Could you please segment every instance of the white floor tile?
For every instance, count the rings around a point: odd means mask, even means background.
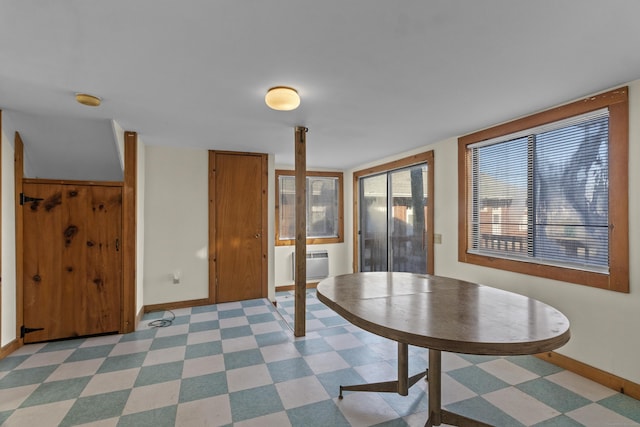
[[[175,426],[188,427],[217,426],[230,425],[232,421],[231,409],[228,395],[221,395],[203,399],[179,404],[177,410]]]
[[[39,383],[30,385],[5,389],[0,389],[0,412],[4,411],[13,410],[19,407],[29,395],[39,387]]]
[[[325,341],[330,345],[336,350],[341,350],[359,347],[363,345],[361,341],[351,334],[339,334],[325,337]]]
[[[606,426],[617,427],[628,427],[639,426],[639,424],[598,404],[594,403],[570,412],[566,413],[567,416],[588,427],[602,427]]]
[[[188,359],[184,361],[183,367],[182,378],[187,378],[211,374],[212,373],[220,372],[225,370],[224,357],[221,353],[217,355],[207,356],[198,358]]]
[[[387,362],[379,362],[376,363],[358,366],[354,368],[366,382],[377,382],[388,381],[397,379],[397,367]]]
[[[155,337],[163,337],[179,335],[187,334],[189,331],[189,324],[182,324],[178,325],[172,325],[165,327],[161,327],[157,328],[157,331]]]
[[[45,382],[55,381],[94,375],[106,358],[98,358],[96,359],[91,359],[82,361],[65,363],[60,365],[46,380]]]
[[[20,356],[34,354],[41,350],[42,348],[46,346],[46,343],[38,343],[36,344],[31,344],[25,345],[12,353],[7,357]]]
[[[211,342],[214,341],[219,341],[221,338],[220,329],[216,329],[214,330],[209,330],[189,333],[187,340],[187,345]]]
[[[157,384],[133,388],[126,403],[122,414],[124,415],[157,409],[167,406],[174,405],[178,403],[180,388],[180,380],[165,382]]]
[[[58,427],[76,400],[69,400],[18,409],[7,419],[3,425],[8,427],[19,426]]]
[[[562,371],[544,378],[572,391],[592,401],[597,401],[612,396],[617,392],[595,382],[569,371]]]
[[[271,311],[268,306],[264,305],[266,306],[260,306],[250,307],[244,308],[244,312],[246,316],[256,315],[261,314],[270,313]]]
[[[115,427],[117,426],[119,421],[119,417],[116,417],[107,419],[103,420],[95,421],[88,423],[84,424],[80,424],[76,427]]]
[[[24,369],[54,365],[60,364],[70,356],[76,349],[71,349],[69,350],[65,350],[49,352],[40,353],[32,355],[17,367],[16,369]]]
[[[219,316],[217,311],[208,311],[210,312],[205,312],[193,314],[190,317],[190,323],[198,323],[208,321],[218,320]]]
[[[465,386],[455,380],[445,373],[441,374],[441,405],[443,406],[457,402],[475,397],[477,394]],[[425,383],[425,389],[429,386]],[[421,380],[420,383],[424,383]]]
[[[279,412],[255,418],[234,423],[234,427],[290,427],[291,424],[287,415],[286,412]]]
[[[279,383],[275,385],[283,405],[285,409],[289,409],[298,407],[313,403],[319,402],[330,398],[325,389],[320,382],[315,376],[310,376],[299,378]]]
[[[155,350],[152,350],[148,352],[143,363],[143,366],[148,366],[172,362],[180,361],[184,360],[185,354],[186,346],[176,346],[178,347],[173,347]]]
[[[139,340],[122,342],[115,345],[108,356],[116,356],[128,354],[131,354],[148,351],[152,342],[151,338],[146,340]]]
[[[266,363],[294,358],[301,356],[296,347],[290,342],[286,342],[288,343],[279,344],[260,348],[260,350]]]
[[[245,350],[258,348],[257,342],[254,336],[250,335],[251,336],[247,336],[229,339],[222,339],[222,345],[223,351],[226,353],[235,352]]]
[[[336,351],[323,353],[306,356],[304,358],[306,362],[315,374],[319,374],[349,368],[350,366]]]
[[[92,347],[104,345],[115,344],[119,342],[123,335],[109,335],[105,336],[88,338],[78,347],[81,348]]]
[[[352,426],[371,426],[395,419],[399,416],[393,409],[379,394],[363,392],[354,392],[346,395],[342,400],[336,399],[336,403],[343,414]]]
[[[228,328],[248,325],[249,323],[246,317],[242,316],[238,317],[234,317],[225,319],[221,319],[219,320],[219,324],[220,328]]]
[[[447,372],[453,370],[471,366],[472,364],[465,359],[458,355],[453,353],[441,352],[441,372]],[[428,361],[428,355],[426,360]]]
[[[230,370],[226,372],[228,389],[230,393],[266,385],[274,383],[273,382],[266,364],[261,364],[242,368]]]
[[[282,327],[278,321],[272,321],[270,322],[266,322],[258,323],[250,325],[252,331],[255,335],[273,332],[278,332],[282,331]]]
[[[131,369],[123,370],[100,374],[93,376],[82,392],[81,397],[94,395],[132,388],[138,375],[140,368],[133,368]]]
[[[540,377],[539,376],[505,359],[499,358],[487,362],[479,363],[477,366],[487,372],[507,383],[511,385],[523,383]]]
[[[242,309],[242,304],[239,302],[230,302],[228,303],[222,303],[217,305],[217,310],[218,312],[238,309]]]
[[[522,423],[526,425],[533,425],[557,416],[561,413],[546,405],[529,395],[513,387],[509,387],[500,390],[482,395],[482,397],[501,410]]]

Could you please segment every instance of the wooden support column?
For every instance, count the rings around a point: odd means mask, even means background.
[[[24,145],[19,132],[16,131],[14,138],[14,182],[15,204],[15,240],[16,276],[16,339],[19,343],[19,345],[23,345],[23,340],[20,336],[20,329],[24,322],[24,318],[23,305],[24,301],[23,282],[23,273],[24,267],[23,262],[24,258],[23,247],[23,222],[22,209],[20,203],[20,195],[23,189],[24,167]]]
[[[306,133],[309,129],[298,125],[295,129],[295,226],[296,233],[295,244],[295,294],[294,301],[295,305],[294,326],[294,335],[297,337],[305,336],[306,330]]]
[[[136,201],[137,179],[137,151],[138,141],[136,132],[124,131],[124,175],[123,202],[122,206],[123,212],[122,237],[123,257],[123,283],[122,306],[121,333],[127,333],[135,331],[136,325],[136,246],[136,222],[137,216]]]

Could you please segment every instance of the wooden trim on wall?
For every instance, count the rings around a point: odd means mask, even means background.
[[[124,131],[124,178],[122,212],[123,213],[122,224],[123,259],[122,266],[122,306],[121,333],[127,333],[135,331],[136,325],[136,251],[137,239],[136,224],[137,214],[136,201],[137,179],[137,132]]]
[[[180,301],[164,303],[145,305],[143,308],[144,313],[147,313],[159,311],[172,310],[200,306],[209,305],[210,303],[208,297],[203,299],[199,299]]]
[[[2,244],[1,246],[2,238],[2,232],[1,234],[2,226],[2,214],[1,216],[2,208],[2,190],[1,192],[2,185],[1,172],[2,168],[0,167],[0,261],[2,258]],[[2,332],[2,278],[1,261],[0,264],[0,340],[2,336],[1,330]],[[0,110],[0,165],[2,164],[2,149],[3,145],[2,138],[2,110]],[[2,357],[2,351],[0,348],[0,360]]]
[[[106,187],[123,187],[124,183],[121,181],[92,181],[70,180],[51,179],[33,178],[23,178],[23,184],[44,184],[67,185],[97,186]]]
[[[612,389],[636,399],[640,400],[640,384],[638,384],[615,375],[565,356],[555,352],[548,352],[537,354],[536,357],[586,378]]]
[[[216,240],[216,216],[217,214],[215,202],[215,175],[216,155],[216,151],[209,151],[208,162],[208,195],[209,199],[208,210],[208,254],[209,276],[209,290],[207,302],[210,304],[216,304],[216,273],[217,269],[215,253],[216,254],[215,242]]]
[[[20,195],[23,189],[24,167],[24,145],[19,133],[15,131],[14,142],[14,170],[15,212],[15,248],[16,270],[16,339],[19,347],[23,345],[23,340],[20,336],[20,328],[24,321],[24,315],[23,308],[24,302],[23,279],[24,270],[23,263],[24,258],[23,229],[23,221],[22,210],[20,204]]]
[[[15,351],[19,349],[22,345],[19,340],[20,339],[16,338],[3,347],[0,347],[0,360],[1,360]]]

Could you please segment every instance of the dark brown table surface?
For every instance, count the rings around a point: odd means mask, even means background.
[[[570,339],[569,321],[561,312],[542,302],[516,293],[446,277],[407,273],[367,272],[330,277],[321,281],[317,288],[318,299],[356,326],[399,343],[399,364],[406,364],[406,344],[429,348],[429,367],[428,371],[430,416],[426,425],[438,425],[442,422],[460,425],[485,425],[440,409],[440,351],[485,355],[523,355],[540,353],[557,349]],[[368,390],[363,386],[347,386],[344,390]],[[406,375],[405,365],[399,372],[399,378]],[[406,377],[401,381],[406,389]],[[374,388],[368,391],[387,391]]]

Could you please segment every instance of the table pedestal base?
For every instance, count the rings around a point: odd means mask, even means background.
[[[343,391],[393,392],[404,396],[408,396],[408,389],[423,377],[427,376],[428,384],[428,399],[429,417],[426,422],[425,427],[439,426],[443,423],[450,425],[462,427],[494,427],[488,424],[442,409],[441,404],[441,351],[429,349],[429,363],[428,370],[409,377],[408,372],[408,344],[398,343],[398,380],[345,386],[340,386],[339,400],[343,398]]]
[[[398,343],[398,379],[394,381],[390,381],[346,386],[340,386],[339,400],[343,398],[343,391],[358,391],[381,392],[393,392],[404,396],[408,396],[408,389],[412,386],[419,380],[427,375],[428,371],[419,373],[410,377],[408,375],[408,345],[404,343]]]
[[[442,423],[462,427],[492,427],[491,425],[460,415],[442,409],[441,404],[441,351],[437,350],[429,349],[428,390],[429,417],[424,427],[440,426]]]

